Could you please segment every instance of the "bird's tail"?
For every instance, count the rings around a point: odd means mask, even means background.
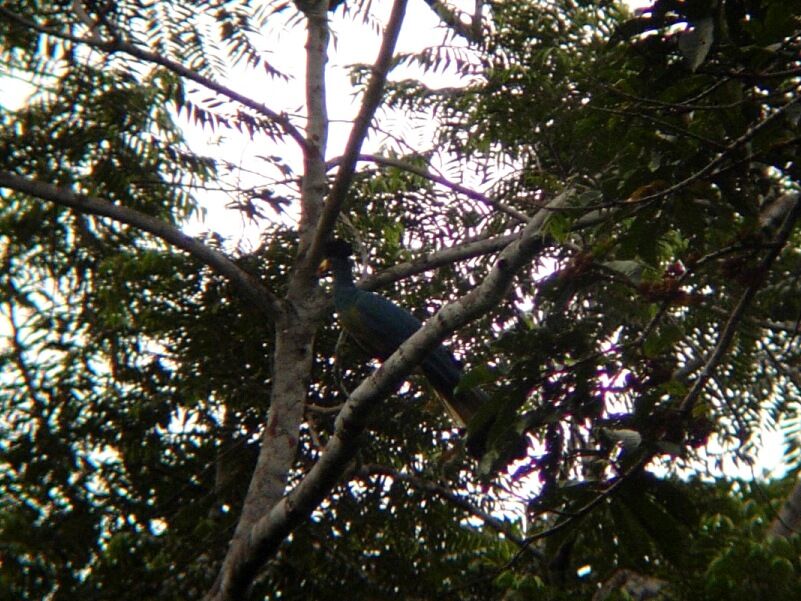
[[[467,429],[467,436],[466,447],[469,454],[475,458],[481,458],[485,450],[489,433],[494,421],[491,416],[486,414],[486,408],[490,400],[489,395],[479,387],[474,387],[463,391],[445,390],[437,389],[438,394],[450,417],[458,426]]]
[[[466,448],[472,457],[481,458],[486,448],[488,436],[495,420],[493,415],[486,410],[491,397],[478,386],[463,390],[457,388],[462,376],[462,370],[456,361],[444,348],[440,347],[427,357],[421,365],[422,371],[438,394],[451,419],[460,427],[468,429]]]
[[[441,390],[437,390],[446,409],[450,416],[459,426],[464,428],[468,427],[478,413],[490,400],[490,396],[479,387],[474,388],[456,393],[451,388],[449,391]]]

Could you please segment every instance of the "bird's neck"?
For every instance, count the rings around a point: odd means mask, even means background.
[[[334,277],[334,287],[351,288],[355,287],[353,278],[351,261],[344,258],[337,258],[332,261],[331,269]]]
[[[335,258],[332,262],[331,269],[333,274],[334,282],[333,288],[335,305],[350,298],[353,293],[357,291],[353,278],[352,272],[352,268],[350,260],[343,258]]]

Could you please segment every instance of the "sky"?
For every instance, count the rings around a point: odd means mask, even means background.
[[[376,57],[381,40],[379,31],[361,23],[359,16],[344,14],[341,8],[329,16],[332,32],[326,81],[330,125],[327,158],[340,156],[344,148],[352,120],[358,109],[359,98],[350,82],[349,67],[354,64],[372,62]],[[303,88],[305,28],[297,23],[290,24],[288,18],[278,17],[263,35],[268,62],[293,78],[287,82],[263,78],[259,84],[263,89],[253,90],[253,73],[243,68],[234,70],[223,83],[267,104],[272,108],[302,115]],[[260,154],[281,154],[290,164],[299,168],[302,158],[297,148],[291,144],[272,147],[268,153],[260,146],[261,140],[252,141],[235,132],[213,135],[187,123],[186,134],[191,147],[196,151],[207,151],[214,156],[224,156],[243,167],[239,185],[264,185],[264,181],[247,175],[246,171],[258,171],[265,166],[254,157]],[[258,243],[259,224],[249,223],[225,208],[228,199],[223,195],[210,194],[206,200],[206,218],[187,225],[187,233],[199,234],[214,223],[214,229],[234,240],[245,249]],[[446,43],[446,31],[430,8],[421,0],[410,0],[397,47],[397,52],[415,52],[434,45]],[[395,114],[385,112],[378,114],[386,130],[401,134],[408,145],[419,150],[428,150],[434,122],[412,124]],[[412,76],[422,79],[433,88],[455,86],[465,82],[451,72],[426,74],[409,67],[398,67],[391,72],[390,78],[396,80]],[[375,15],[382,24],[386,22],[392,3],[388,0],[375,0],[373,4]],[[370,152],[391,141],[374,132],[366,142],[364,152]],[[469,185],[478,185],[478,178],[469,173],[447,173],[448,178]],[[474,0],[451,0],[447,2],[468,13],[473,10]],[[649,0],[627,0],[632,10],[649,5]],[[447,38],[448,45],[467,46],[461,39]],[[434,163],[431,168],[447,169],[446,165]]]

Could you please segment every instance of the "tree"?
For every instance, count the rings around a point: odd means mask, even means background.
[[[661,1],[635,16],[609,2],[478,3],[467,17],[445,2],[427,2],[447,32],[443,43],[408,55],[396,51],[407,5],[310,1],[249,3],[33,3],[22,0],[0,7],[0,36],[5,78],[22,78],[36,89],[25,105],[0,112],[3,352],[3,429],[0,514],[3,595],[9,598],[476,598],[531,596],[556,599],[657,594],[689,599],[765,595],[798,598],[799,544],[791,529],[765,531],[792,485],[680,480],[678,469],[700,473],[702,462],[733,457],[746,465],[766,423],[787,433],[789,466],[797,470],[799,297],[799,5],[769,0]],[[340,336],[315,270],[331,235],[353,239],[371,273],[361,282],[432,318],[378,369]],[[481,385],[490,396],[488,450],[477,463],[460,451],[461,436],[431,402],[431,391],[412,372],[426,353],[448,337],[467,365],[462,386]],[[360,103],[341,157],[329,155],[325,84],[332,23],[368,28],[386,7],[377,59],[352,71]],[[307,30],[304,117],[222,84],[226,68],[245,66],[268,80],[288,77],[265,59],[260,35],[277,21]],[[214,187],[230,194],[232,210],[257,223],[263,233],[258,249],[237,249],[215,231],[194,239],[179,229]],[[259,145],[260,179],[252,180],[223,156],[196,154],[184,140],[176,115],[214,132],[246,135]],[[383,124],[385,115],[401,115],[434,135],[416,148]],[[462,85],[436,89],[423,75],[446,70],[461,77]],[[511,522],[499,511],[515,497],[525,506],[525,520]],[[770,566],[770,579],[756,580],[745,566],[756,556]],[[397,66],[414,67],[414,80],[389,77]],[[521,434],[532,445],[524,458],[514,448]]]

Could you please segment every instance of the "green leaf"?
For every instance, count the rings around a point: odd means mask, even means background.
[[[684,337],[684,331],[678,324],[667,324],[646,338],[643,344],[643,351],[646,357],[654,358],[672,350],[678,341]]]

